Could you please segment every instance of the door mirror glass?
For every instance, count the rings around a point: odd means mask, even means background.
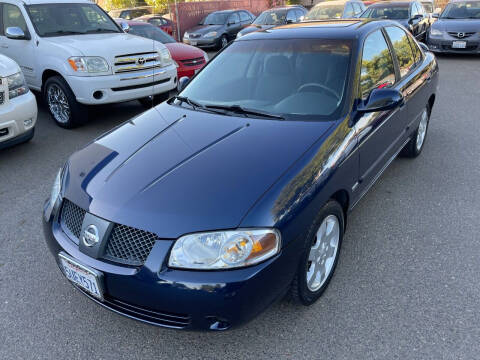
[[[357,107],[357,110],[364,113],[391,110],[403,104],[404,100],[402,94],[397,90],[389,88],[378,88],[372,90],[368,98],[360,103]]]
[[[24,32],[21,28],[17,27],[7,27],[5,31],[5,36],[10,39],[14,39],[19,40],[26,39],[25,33]]]
[[[186,76],[182,77],[181,77],[178,82],[178,87],[177,85],[178,92],[181,92],[187,85],[190,80],[190,78]]]
[[[121,25],[122,30],[126,33],[128,33],[130,31],[130,27],[128,23],[124,22],[121,22],[120,27]]]

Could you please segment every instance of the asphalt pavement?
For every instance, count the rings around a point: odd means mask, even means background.
[[[50,191],[56,172],[70,154],[99,135],[142,111],[142,107],[135,102],[99,108],[89,123],[75,130],[59,129],[48,116],[45,107],[41,105],[35,138],[29,143],[0,151],[0,359],[182,359],[256,359],[260,358],[291,359],[480,359],[480,65],[480,57],[440,57],[440,85],[424,150],[419,159],[396,159],[371,190],[350,215],[348,227],[336,273],[323,297],[311,307],[299,307],[284,299],[243,327],[222,333],[177,331],[153,327],[120,316],[98,306],[75,290],[61,274],[44,242],[41,223],[41,208]]]

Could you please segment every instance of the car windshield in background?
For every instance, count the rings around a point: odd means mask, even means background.
[[[177,42],[173,38],[160,29],[152,25],[146,25],[131,25],[129,33],[135,35],[147,38],[153,40],[158,41],[164,44],[167,43],[172,43]]]
[[[52,3],[50,4],[38,4],[26,6],[30,18],[39,36],[43,37],[69,35],[99,33],[117,33],[122,31],[119,28],[97,5],[81,3]]]
[[[313,20],[328,19],[341,18],[344,10],[344,5],[331,5],[327,3],[324,3],[316,6],[308,12],[304,18],[304,20]]]
[[[323,120],[338,116],[343,106],[345,89],[349,72],[351,42],[346,40],[316,39],[300,39],[295,41],[287,40],[270,40],[238,41],[233,43],[210,62],[192,81],[180,95],[205,108],[233,107],[271,114],[289,120]]]
[[[430,3],[423,3],[422,1],[422,4],[424,8],[427,13],[432,13],[434,12],[433,5]]]
[[[253,23],[253,24],[260,25],[280,25],[285,23],[286,15],[286,10],[273,10],[271,11],[266,11],[260,14],[260,15]]]
[[[480,1],[469,1],[467,2],[457,2],[448,4],[441,16],[442,19],[480,19]]]
[[[379,18],[399,20],[404,19],[409,19],[408,11],[409,12],[408,6],[387,6],[383,7],[379,6],[371,7],[361,16],[367,18]]]
[[[225,24],[227,19],[230,14],[228,13],[214,13],[210,14],[203,20],[201,24],[204,25],[221,25]]]

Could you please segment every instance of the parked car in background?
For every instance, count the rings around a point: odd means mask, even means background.
[[[140,7],[121,9],[112,10],[107,13],[113,18],[121,18],[126,20],[130,20],[136,18],[146,15],[152,14],[153,12],[153,8],[148,6],[144,6],[146,7]]]
[[[393,21],[355,21],[329,20],[276,27],[266,31],[258,31],[236,40],[216,57],[176,96],[102,136],[71,156],[57,175],[50,197],[45,204],[43,214],[44,232],[49,249],[64,275],[84,294],[103,307],[132,318],[155,325],[180,329],[226,330],[250,320],[288,292],[297,303],[310,306],[324,293],[337,265],[349,213],[400,152],[409,157],[418,157],[424,146],[438,83],[438,67],[434,54],[423,51],[409,33]]]
[[[386,19],[395,20],[409,30],[415,37],[418,41],[424,41],[430,26],[430,21],[421,4],[417,1],[407,0],[409,1],[383,1],[377,2],[369,6],[365,12],[360,16],[363,18]]]
[[[23,70],[26,81],[30,88],[41,92],[51,114],[59,126],[71,128],[84,122],[88,117],[85,105],[105,104],[146,98],[153,95],[166,99],[170,90],[176,88],[177,80],[176,68],[167,48],[162,43],[127,34],[98,6],[87,0],[77,0],[53,3],[49,0],[11,0],[3,5],[3,29],[0,39],[1,52],[15,60]]]
[[[198,25],[186,31],[183,36],[183,42],[190,45],[208,48],[222,48],[226,46],[228,42],[236,38],[238,32],[252,23],[255,18],[255,16],[246,10],[223,10],[211,13],[204,18]]]
[[[239,32],[238,31],[237,37],[240,37],[249,33],[263,29],[268,29],[273,27],[290,23],[295,23],[301,21],[308,11],[304,8],[299,6],[291,7],[278,7],[267,10],[263,12],[254,20],[252,24],[246,27]]]
[[[37,105],[35,97],[29,90],[24,78],[22,71],[16,62],[4,55],[0,55],[0,149],[15,145],[21,143],[27,142],[33,138],[37,115]]]
[[[166,46],[177,66],[177,78],[179,79],[185,76],[191,77],[197,73],[208,61],[208,56],[206,52],[196,47],[178,42],[173,38],[157,27],[148,23],[136,21],[128,21],[121,19],[117,19],[117,23],[125,23],[129,25],[128,34],[139,36],[160,42]]]
[[[351,18],[357,17],[364,12],[366,8],[362,1],[350,0],[345,1],[327,1],[316,4],[305,16],[304,21],[328,19]]]
[[[428,34],[427,40],[427,44],[430,49],[435,52],[470,53],[480,53],[480,0],[452,0],[445,8],[441,15],[435,14],[438,19],[432,26]]]
[[[145,15],[134,19],[135,21],[146,22],[153,25],[158,27],[165,32],[170,35],[174,34],[173,33],[174,24],[172,21],[161,16],[153,15]]]

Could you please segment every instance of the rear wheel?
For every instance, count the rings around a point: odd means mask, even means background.
[[[60,76],[54,76],[47,79],[43,88],[43,98],[47,106],[52,117],[59,126],[65,128],[73,128],[84,123],[88,118],[87,108],[83,105],[77,102],[74,94],[64,79]]]
[[[167,93],[158,94],[153,96],[149,96],[144,98],[138,99],[138,100],[144,108],[149,109],[165,101],[169,98],[169,92],[165,92]]]
[[[426,139],[428,128],[430,116],[430,110],[427,106],[423,111],[421,115],[421,119],[417,130],[413,133],[412,137],[402,150],[401,155],[407,157],[413,158],[418,156],[421,152],[423,148]]]
[[[328,203],[323,206],[309,231],[306,242],[306,246],[298,267],[292,286],[291,291],[292,298],[296,301],[304,305],[311,305],[320,297],[327,287],[333,275],[339,256],[344,230],[344,217],[343,210],[339,203],[331,199]]]

